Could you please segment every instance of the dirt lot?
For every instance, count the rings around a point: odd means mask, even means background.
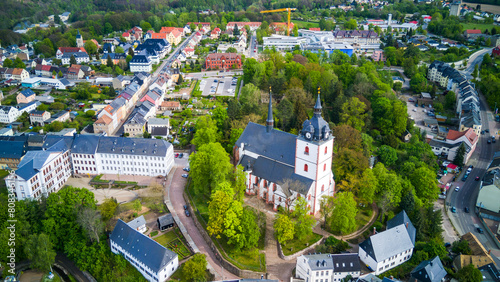
[[[500,6],[494,5],[480,4],[481,6],[481,10],[487,12],[493,13],[496,14],[500,14]],[[478,5],[478,3],[462,2],[462,4],[466,4],[471,7],[475,7],[474,8]]]

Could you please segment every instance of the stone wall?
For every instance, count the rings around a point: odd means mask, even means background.
[[[261,277],[267,278],[267,273],[250,271],[251,270],[244,270],[240,269],[225,259],[221,254],[219,250],[215,245],[210,237],[207,232],[198,220],[194,211],[191,205],[188,205],[188,209],[192,215],[193,220],[197,228],[205,241],[214,253],[219,264],[218,266],[223,268],[233,274],[239,277],[249,279],[261,279]],[[183,196],[186,202],[186,203],[190,203],[188,197],[184,191]]]
[[[277,239],[278,253],[279,257],[287,261],[293,260],[302,255],[309,252],[314,253],[315,251],[315,247],[323,242],[324,242],[325,238],[323,237],[315,243],[311,245],[311,246],[293,254],[288,256],[285,256],[282,250],[281,244],[280,244],[278,240]]]

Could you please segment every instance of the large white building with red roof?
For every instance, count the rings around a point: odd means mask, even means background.
[[[432,139],[429,143],[435,155],[442,155],[447,156],[447,160],[453,161],[460,146],[463,144],[465,147],[464,163],[466,163],[470,158],[473,152],[475,151],[479,137],[474,131],[474,130],[470,128],[465,131],[459,132],[461,131],[449,130],[445,140],[444,141]]]

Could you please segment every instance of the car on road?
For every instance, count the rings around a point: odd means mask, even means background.
[[[474,166],[470,166],[467,170],[466,173],[470,173],[472,171],[473,167]]]
[[[454,207],[452,207],[451,210],[452,213],[456,213],[456,208]]]
[[[451,243],[447,242],[446,242],[444,246],[447,248],[451,247]]]
[[[476,229],[478,233],[483,234],[484,232],[482,228],[478,227]]]
[[[489,133],[489,129],[486,129],[485,132],[488,133]]]
[[[464,182],[467,180],[468,176],[468,174],[465,174],[462,179],[463,183]]]
[[[417,112],[417,109],[415,108],[414,107],[413,112]]]
[[[460,188],[458,185],[455,189],[456,192],[458,192]]]
[[[190,213],[189,210],[186,209],[185,211],[185,215],[188,217],[190,217]]]
[[[475,178],[475,181],[479,181],[480,179],[479,175],[478,177],[477,175]]]
[[[188,210],[188,206],[187,205],[183,205],[184,210]]]
[[[182,174],[181,176],[184,178],[188,178],[189,175],[187,174]]]
[[[175,156],[175,158],[178,158],[179,157],[179,153],[176,153]]]
[[[464,210],[465,213],[469,213],[469,208],[467,207],[465,207]]]
[[[190,171],[190,168],[188,167],[186,167],[182,169],[185,171],[188,172]]]
[[[183,158],[183,153],[180,153],[179,158]]]
[[[492,142],[489,138],[487,141],[487,144],[491,144]]]

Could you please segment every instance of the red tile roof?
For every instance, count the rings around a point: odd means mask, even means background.
[[[480,34],[482,33],[481,30],[475,29],[470,29],[466,30],[466,33],[469,34]]]
[[[59,47],[59,52],[60,50],[63,54],[66,53],[85,52],[86,54],[86,50],[82,47]]]
[[[321,29],[319,28],[309,28],[310,31],[321,31]]]
[[[468,139],[471,144],[473,144],[477,141],[478,137],[471,127],[465,131],[461,132],[453,130],[449,130],[447,135],[446,139],[452,140],[456,140],[464,136]]]

